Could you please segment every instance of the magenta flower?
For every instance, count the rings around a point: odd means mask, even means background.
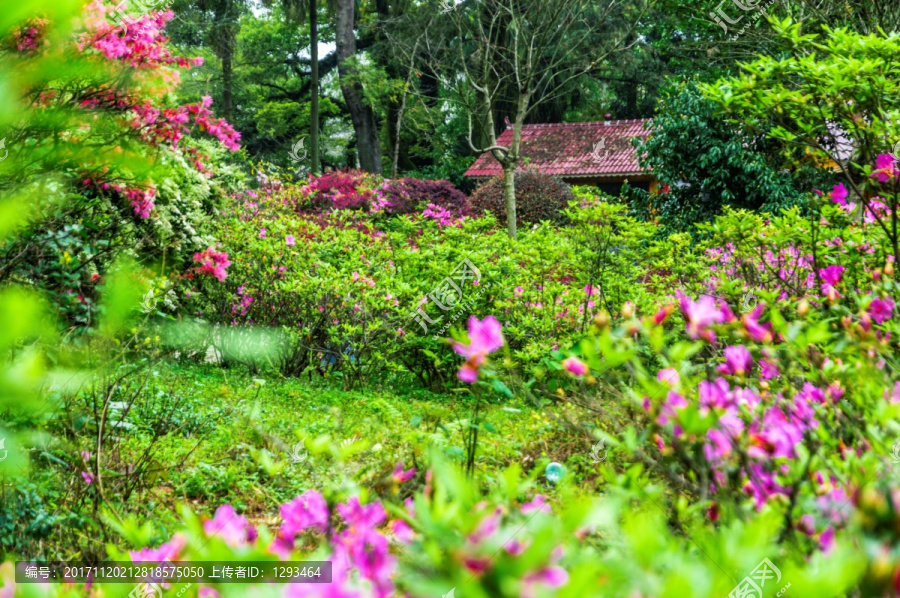
[[[847,205],[846,200],[848,196],[848,191],[845,186],[841,182],[840,184],[835,185],[829,195],[832,201],[844,207]]]
[[[390,530],[398,540],[404,543],[410,543],[414,538],[414,533],[411,527],[403,519],[397,519],[392,521],[389,525]]]
[[[322,532],[326,530],[328,526],[329,514],[326,502],[320,493],[314,490],[308,490],[290,502],[281,505],[281,514],[283,521],[281,528],[281,534],[292,541],[297,534],[309,528]]]
[[[167,560],[178,560],[178,555],[181,550],[185,546],[187,541],[185,537],[179,533],[174,535],[169,542],[163,544],[155,549],[146,547],[138,551],[128,551],[132,562],[161,562]]]
[[[387,598],[393,595],[393,584],[391,580],[396,564],[396,558],[389,553],[389,541],[385,536],[370,529],[365,529],[349,537],[348,554],[352,563],[359,572],[361,577],[372,582],[375,587],[375,595],[381,598]]]
[[[467,359],[466,363],[460,368],[458,376],[461,381],[472,384],[477,380],[479,370],[488,355],[498,350],[504,345],[504,341],[500,324],[494,316],[488,316],[481,322],[473,315],[468,321],[469,345],[456,342],[453,345],[454,351]]]
[[[535,584],[540,584],[550,588],[558,588],[564,586],[569,581],[569,576],[566,570],[559,566],[554,565],[545,567],[537,571],[525,575],[522,580],[521,598],[533,598],[538,595],[534,587]]]
[[[494,512],[481,520],[475,530],[467,537],[467,541],[473,544],[477,544],[494,534],[499,528],[501,518],[503,510],[498,506]]]
[[[198,593],[198,598],[219,598],[219,594],[218,591],[211,587],[207,586],[200,586]]]
[[[519,540],[513,539],[507,543],[504,547],[508,554],[512,556],[517,556],[523,553],[530,543],[531,542],[520,542]]]
[[[771,362],[766,359],[761,359],[760,362],[761,373],[760,377],[764,380],[769,380],[778,377],[780,374],[780,369],[777,363]]]
[[[292,235],[287,235],[286,238],[286,242],[287,246],[294,246],[296,241],[295,242],[295,237]]]
[[[715,334],[705,329],[712,324],[724,322],[724,314],[717,308],[715,299],[709,296],[701,296],[697,302],[692,301],[680,289],[676,291],[682,312],[687,320],[686,328],[692,339],[704,338],[710,342],[715,342]]]
[[[895,304],[893,300],[889,297],[884,299],[876,298],[870,304],[868,308],[868,312],[874,321],[879,325],[892,317],[893,311]]]
[[[842,278],[842,275],[845,270],[845,266],[836,265],[832,265],[819,270],[819,275],[826,285],[827,284],[833,286],[839,284]]]
[[[402,483],[407,481],[414,477],[416,470],[414,467],[407,471],[404,471],[402,463],[398,462],[392,474],[393,480],[397,483]]]
[[[705,444],[703,448],[705,457],[709,461],[714,462],[718,461],[727,456],[732,452],[732,444],[728,435],[721,430],[714,428],[707,431],[707,438],[709,442]]]
[[[88,484],[92,484],[94,480],[94,475],[90,472],[81,472],[81,475],[86,483]]]
[[[668,304],[658,310],[654,317],[654,324],[658,325],[662,324],[668,317],[674,309],[674,305]]]
[[[664,368],[658,372],[657,377],[658,380],[672,386],[674,386],[678,384],[680,380],[680,377],[677,371],[673,368]]]
[[[898,176],[899,171],[896,166],[896,159],[890,154],[879,154],[876,158],[876,168],[870,176],[877,178],[879,182],[884,183]]]
[[[720,409],[727,408],[733,404],[733,398],[730,393],[730,389],[727,381],[722,378],[717,378],[713,383],[703,379],[698,385],[699,397],[699,401],[701,406],[707,409],[713,408]]]
[[[261,227],[259,233],[259,238],[265,239],[266,237],[267,231],[265,227]]]
[[[543,495],[539,494],[533,498],[533,500],[522,505],[521,510],[522,514],[527,514],[539,510],[549,513],[551,510],[550,506],[545,501]]]
[[[237,515],[232,505],[223,503],[217,510],[213,519],[204,522],[204,531],[208,536],[219,535],[228,546],[235,547],[252,542],[257,537],[257,532],[249,523],[246,517]]]
[[[574,356],[570,356],[562,362],[564,369],[576,376],[583,376],[588,373],[588,368],[586,364]]]
[[[797,424],[789,420],[780,409],[772,408],[765,414],[761,427],[758,423],[754,426],[763,428],[751,436],[751,445],[747,454],[754,458],[789,457],[795,456],[794,447],[803,440],[803,431]]]
[[[738,375],[744,375],[749,372],[753,364],[752,356],[747,348],[742,345],[737,346],[729,346],[724,351],[726,362],[723,366],[720,366],[720,370],[727,374]]]
[[[759,304],[752,312],[744,315],[742,319],[745,328],[751,339],[757,342],[769,342],[772,338],[771,332],[760,324],[758,320],[762,313],[764,308],[764,304]]]
[[[681,409],[687,406],[688,404],[687,400],[681,395],[675,392],[670,391],[667,395],[666,399],[661,407],[660,414],[657,419],[657,423],[661,425],[666,425],[673,419],[677,419],[677,414],[676,409]]]
[[[346,504],[337,504],[337,510],[348,526],[356,528],[375,528],[385,521],[386,515],[385,511],[381,504],[377,502],[366,505],[361,504],[358,497],[353,496]]]
[[[194,253],[193,260],[202,264],[194,270],[201,273],[208,274],[221,281],[225,280],[227,276],[226,268],[232,264],[229,260],[229,253],[217,252],[212,248],[208,248],[207,250],[201,253]]]

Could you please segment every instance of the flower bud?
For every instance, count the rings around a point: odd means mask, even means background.
[[[594,318],[594,323],[598,328],[603,329],[608,325],[610,321],[610,317],[609,313],[603,310]]]
[[[808,314],[810,306],[809,301],[805,299],[803,299],[798,303],[797,312],[799,316],[804,317]]]
[[[634,313],[634,305],[630,302],[626,302],[623,307],[621,313],[624,318],[629,318],[633,317]]]

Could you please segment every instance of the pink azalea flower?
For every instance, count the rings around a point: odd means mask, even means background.
[[[771,332],[761,325],[758,320],[762,313],[764,308],[764,304],[759,304],[752,312],[744,315],[742,319],[745,328],[752,340],[756,342],[769,342],[772,338]]]
[[[212,276],[220,281],[224,281],[227,276],[226,268],[231,265],[228,253],[218,252],[212,248],[208,248],[205,252],[194,254],[193,260],[202,264],[194,270],[202,273],[207,274]]]
[[[710,325],[723,322],[724,316],[717,307],[715,299],[709,296],[701,296],[697,302],[692,301],[680,289],[676,291],[682,312],[687,320],[686,328],[692,339],[704,338],[710,342],[715,342],[715,334],[705,329]]]
[[[498,506],[494,512],[481,520],[475,530],[467,538],[468,542],[475,544],[480,542],[492,535],[499,529],[500,520],[502,515],[502,509]]]
[[[658,372],[657,379],[669,385],[674,386],[679,385],[680,377],[677,371],[673,368],[664,368]]]
[[[488,355],[498,350],[504,345],[504,341],[500,324],[494,316],[488,316],[481,322],[473,315],[468,321],[469,345],[456,342],[453,344],[454,352],[468,359],[459,371],[458,376],[461,381],[473,384],[477,379],[479,370]]]
[[[574,356],[570,356],[562,362],[564,369],[576,376],[583,376],[588,373],[588,368],[586,364]]]
[[[728,382],[722,378],[717,378],[713,383],[706,380],[701,381],[698,386],[699,396],[699,402],[702,407],[706,409],[722,409],[730,407],[733,403],[733,399],[730,395]]]
[[[513,539],[504,545],[504,549],[512,556],[517,556],[521,554],[528,547],[529,543],[527,542],[520,542],[519,540]]]
[[[789,420],[780,409],[772,408],[765,415],[759,431],[752,435],[752,444],[747,452],[751,457],[767,459],[773,457],[794,457],[794,447],[803,440],[803,432],[798,425]]]
[[[281,505],[281,514],[283,521],[281,528],[281,534],[292,542],[297,534],[309,528],[322,532],[326,530],[328,526],[329,514],[326,502],[320,493],[314,490],[308,490],[290,502]]]
[[[94,480],[94,475],[90,472],[81,472],[81,475],[86,483],[88,484],[92,484]]]
[[[138,551],[128,551],[132,562],[161,562],[167,560],[177,561],[179,552],[185,547],[187,540],[182,534],[175,534],[168,543],[164,543],[155,549],[146,547]]]
[[[884,183],[898,176],[898,171],[895,158],[890,154],[879,154],[876,158],[876,168],[870,176],[877,178],[879,182]]]
[[[264,227],[260,229],[259,233],[259,237],[264,239],[266,236],[267,232],[265,227]]]
[[[764,380],[769,380],[778,377],[780,374],[780,370],[777,364],[766,359],[761,359],[760,364],[761,372],[760,377]]]
[[[835,185],[829,195],[832,201],[844,207],[847,207],[846,199],[848,196],[848,191],[842,183],[838,183],[840,184]]]
[[[535,572],[526,574],[523,578],[522,585],[521,598],[534,598],[537,594],[533,586],[539,584],[552,588],[558,588],[563,586],[568,583],[569,577],[567,572],[562,567],[556,566],[549,566]]]
[[[209,536],[219,535],[228,546],[235,547],[252,542],[257,537],[257,532],[249,523],[246,517],[237,515],[232,505],[223,503],[217,510],[213,519],[204,522],[204,532]]]
[[[845,267],[838,265],[832,265],[819,270],[819,275],[825,284],[835,286],[840,283]]]
[[[403,469],[402,463],[398,462],[392,474],[392,477],[396,483],[401,483],[405,482],[414,477],[416,471],[415,467],[405,472]]]
[[[358,497],[353,496],[346,504],[337,504],[337,510],[348,526],[360,528],[374,528],[380,525],[385,521],[386,515],[385,511],[382,505],[377,502],[366,505],[361,504]]]
[[[833,526],[829,526],[825,531],[823,531],[819,538],[819,548],[826,555],[831,552],[834,545],[835,530]]]
[[[753,363],[752,357],[748,349],[742,345],[737,346],[729,346],[724,351],[726,363],[720,366],[720,370],[724,373],[735,375],[744,375],[748,373],[752,367]]]
[[[533,499],[533,500],[522,505],[521,510],[522,514],[527,514],[539,510],[549,513],[551,510],[550,506],[545,501],[543,495],[538,494]]]
[[[389,526],[391,531],[398,540],[404,543],[410,543],[414,538],[414,533],[411,527],[403,519],[396,519],[391,522]]]
[[[879,325],[892,317],[893,311],[895,304],[893,300],[889,297],[884,299],[876,298],[870,304],[868,308],[868,312],[873,320]]]
[[[286,238],[286,242],[287,246],[294,246],[296,241],[294,236],[292,235],[287,235]]]
[[[666,399],[661,408],[657,421],[661,425],[667,425],[672,419],[676,418],[677,414],[676,409],[680,409],[686,407],[688,404],[687,400],[681,395],[675,392],[670,391],[667,395]]]
[[[730,454],[732,450],[731,440],[726,433],[718,429],[712,428],[707,433],[707,438],[709,442],[705,444],[703,448],[705,457],[708,461],[715,462],[720,460]]]
[[[668,304],[663,307],[657,311],[657,312],[654,316],[654,324],[658,325],[662,324],[674,310],[674,305]]]

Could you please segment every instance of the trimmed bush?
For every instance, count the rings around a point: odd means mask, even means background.
[[[562,224],[565,220],[563,212],[575,197],[569,186],[557,177],[540,173],[534,170],[524,170],[515,174],[517,224],[533,224],[545,221]],[[507,222],[506,205],[503,175],[493,178],[476,189],[470,197],[470,202],[475,213],[480,215],[485,211],[491,212],[501,224]]]

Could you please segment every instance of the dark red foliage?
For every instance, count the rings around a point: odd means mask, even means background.
[[[430,204],[445,208],[457,217],[470,215],[471,211],[467,196],[446,180],[427,180],[411,178],[405,178],[388,182],[384,191],[385,198],[389,200],[388,211],[393,214],[406,214],[421,211]]]
[[[533,170],[524,170],[515,174],[516,208],[517,224],[531,224],[547,221],[563,223],[566,218],[562,212],[575,197],[567,184],[557,177],[543,174]],[[486,210],[494,214],[500,224],[506,224],[506,204],[503,175],[491,179],[477,188],[469,198],[474,212],[479,215]]]

